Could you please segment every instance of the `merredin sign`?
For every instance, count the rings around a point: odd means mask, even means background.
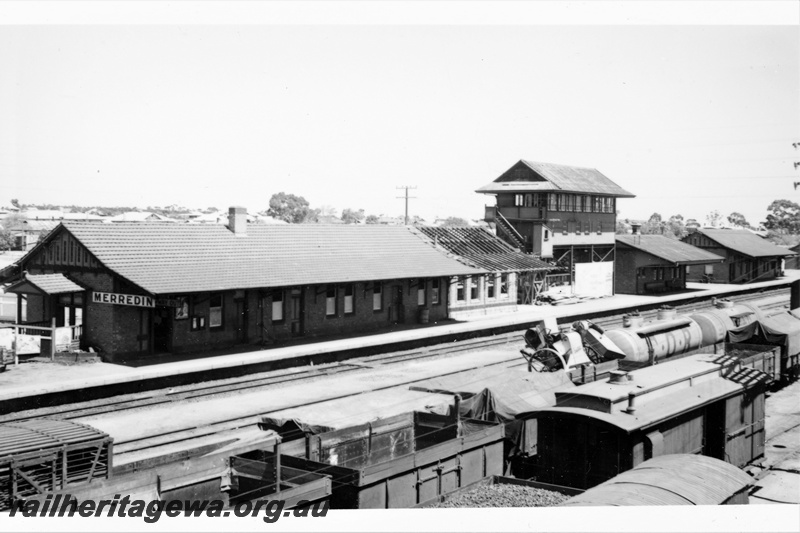
[[[112,304],[143,307],[155,307],[155,298],[147,296],[100,292],[92,292],[92,303]]]

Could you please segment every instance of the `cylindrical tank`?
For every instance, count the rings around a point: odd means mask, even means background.
[[[625,355],[627,361],[645,363],[651,361],[651,349],[653,361],[657,361],[698,348],[703,344],[703,332],[701,328],[694,320],[678,320],[657,321],[646,323],[642,327],[615,329],[606,331],[607,336]]]
[[[733,322],[733,327],[740,327],[751,323],[763,318],[763,313],[757,306],[747,303],[736,303],[732,305],[719,308],[716,310],[729,316]]]
[[[707,346],[724,341],[727,331],[735,327],[733,321],[728,314],[720,310],[714,310],[706,311],[690,315],[689,318],[696,322],[702,331],[702,340],[701,346]]]

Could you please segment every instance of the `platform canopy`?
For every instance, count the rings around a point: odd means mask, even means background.
[[[35,275],[25,274],[23,279],[9,286],[4,292],[19,294],[54,295],[66,293],[83,292],[85,289],[67,278],[64,274],[56,273],[58,274],[51,274]]]

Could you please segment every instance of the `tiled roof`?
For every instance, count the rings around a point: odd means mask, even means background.
[[[62,274],[58,273],[56,274],[33,275],[27,274],[23,279],[7,288],[6,292],[22,293],[39,292],[52,295],[56,294],[76,292],[81,292],[85,289],[67,278]],[[33,285],[33,291],[31,291],[31,285]]]
[[[213,224],[135,223],[100,224],[96,223],[65,222],[64,227],[83,243],[104,265],[152,294],[160,294],[267,287],[479,274],[484,272],[461,264],[413,235],[409,228],[374,225],[273,225],[249,224],[245,236],[236,236],[225,226]]]
[[[492,233],[488,229],[481,227],[451,226],[447,227],[417,226],[414,228],[434,243],[456,256],[465,263],[480,268],[495,272],[510,272],[552,270],[559,270],[559,268],[548,264],[531,255],[520,252]]]
[[[549,191],[560,192],[558,191],[606,195],[618,197],[632,197],[636,196],[622,188],[607,177],[595,169],[521,160],[518,164],[523,164],[535,172],[542,179],[516,179],[508,171],[493,182],[480,188],[475,192],[483,193]]]
[[[675,239],[671,239],[662,235],[616,235],[617,242],[642,251],[676,265],[695,264],[722,262],[725,258]]]
[[[696,231],[702,234],[726,248],[733,250],[747,256],[754,257],[787,256],[796,255],[791,250],[775,245],[764,239],[746,230],[720,229],[711,229],[703,228]]]

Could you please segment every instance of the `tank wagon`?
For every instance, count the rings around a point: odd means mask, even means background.
[[[620,368],[630,370],[697,353],[736,353],[728,342],[775,346],[780,346],[780,360],[774,380],[785,383],[796,380],[800,366],[800,312],[769,312],[765,310],[773,301],[768,298],[760,301],[735,303],[727,300],[716,300],[712,308],[697,312],[679,315],[674,308],[666,306],[658,310],[656,318],[646,321],[637,312],[623,316],[623,327],[605,330],[587,321],[576,322],[571,329],[559,332],[555,324],[544,321],[525,333],[525,345],[522,354],[529,362],[529,368],[540,371],[583,370],[577,374],[586,376],[585,367],[592,364],[598,367],[612,361],[617,361]],[[604,368],[604,375],[611,368]]]

